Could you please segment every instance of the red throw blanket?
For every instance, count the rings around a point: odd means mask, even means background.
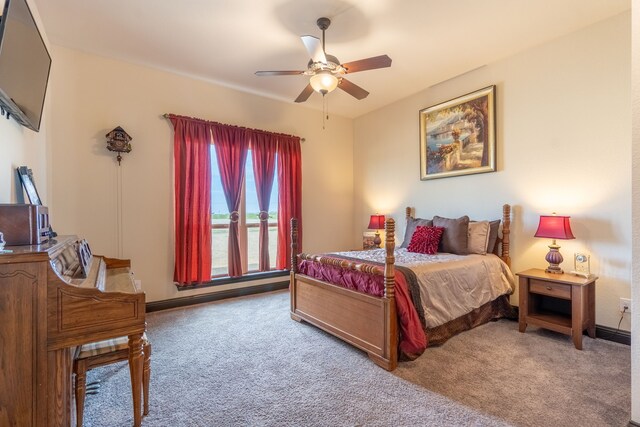
[[[402,356],[411,360],[415,359],[423,353],[427,345],[427,338],[422,326],[419,316],[412,301],[404,274],[400,270],[395,270],[395,297],[400,334],[399,341],[399,348]],[[303,260],[298,262],[298,271],[303,274],[326,282],[352,290],[379,297],[384,296],[384,277],[380,275],[374,275],[352,270],[346,270],[336,266]],[[336,255],[334,258],[340,259]]]

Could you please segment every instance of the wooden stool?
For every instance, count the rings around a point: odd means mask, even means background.
[[[128,360],[129,356],[128,338],[127,336],[83,345],[80,347],[74,362],[73,371],[75,375],[75,389],[77,421],[77,427],[82,427],[83,421],[84,404],[86,388],[86,372],[91,369],[113,363]],[[144,354],[143,371],[143,382],[142,386],[143,394],[143,416],[148,414],[149,410],[149,393],[150,371],[151,345],[145,333],[143,336],[143,350]]]

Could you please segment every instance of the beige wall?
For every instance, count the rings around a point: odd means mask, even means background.
[[[364,230],[369,213],[378,212],[396,217],[401,234],[404,229],[404,206],[415,206],[417,216],[431,217],[435,214],[455,217],[466,214],[476,219],[500,218],[502,203],[513,204],[512,245],[513,270],[517,272],[532,267],[544,267],[548,240],[533,238],[540,214],[560,213],[572,216],[572,227],[577,239],[560,242],[565,261],[561,267],[571,270],[574,251],[586,251],[592,255],[592,270],[600,276],[597,287],[597,324],[616,327],[620,316],[618,310],[619,297],[629,297],[631,274],[631,240],[630,85],[630,14],[626,13],[580,31],[435,86],[355,120],[354,172],[355,194],[355,229]],[[493,84],[497,85],[497,146],[498,172],[425,181],[419,179],[419,141],[418,114],[419,110]],[[626,315],[621,328],[630,330],[629,319]]]
[[[632,419],[640,426],[640,287],[637,283],[640,283],[640,213],[640,0],[633,0],[632,7],[632,100],[632,145],[633,197],[633,270],[632,303]]]
[[[47,111],[52,97],[49,91],[46,96],[46,103],[40,131],[37,133],[22,126],[12,119],[8,120],[4,117],[0,117],[0,203],[24,203],[21,185],[16,173],[16,167],[25,165],[30,167],[34,173],[34,178],[38,192],[45,205],[48,201],[47,150],[46,138],[48,125],[47,123],[48,115]],[[35,3],[28,0],[29,5],[43,37],[45,44],[49,46],[48,40],[43,28]]]
[[[8,120],[0,116],[0,203],[25,203],[21,185],[16,173],[16,167],[26,165],[34,171],[34,179],[39,194],[45,205],[48,203],[46,143],[45,139],[46,129],[46,122],[41,127],[41,132],[37,133],[19,125],[14,119]]]
[[[350,247],[353,231],[353,132],[351,120],[332,115],[323,131],[321,113],[292,104],[270,100],[194,79],[55,46],[55,67],[51,83],[55,94],[49,140],[52,147],[52,222],[59,232],[77,234],[88,239],[95,253],[131,258],[136,277],[140,279],[149,302],[225,289],[229,286],[178,292],[173,284],[173,184],[172,169],[173,131],[169,121],[160,116],[164,113],[175,113],[232,124],[298,135],[307,139],[302,145],[303,161],[303,198],[304,244],[306,249],[316,251]],[[105,134],[120,124],[132,137],[133,152],[125,155],[120,168],[114,154],[106,150]],[[120,173],[122,181],[122,245],[119,241],[117,184]]]

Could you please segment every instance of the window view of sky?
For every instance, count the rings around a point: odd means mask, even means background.
[[[211,161],[212,179],[211,192],[212,214],[228,214],[228,210],[224,194],[219,170],[215,150],[212,145],[211,152]],[[260,210],[258,204],[251,152],[248,152],[245,170],[246,188],[246,211],[248,214],[255,213],[259,213]],[[273,212],[277,211],[278,198],[277,177],[277,168],[270,200],[269,211]]]

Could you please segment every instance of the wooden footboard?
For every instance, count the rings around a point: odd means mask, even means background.
[[[347,289],[315,279],[297,272],[297,220],[292,218],[291,223],[292,257],[291,262],[291,318],[298,321],[304,320],[365,351],[376,364],[388,370],[396,369],[398,356],[397,344],[397,320],[394,287],[395,282],[394,271],[395,223],[393,219],[386,219],[386,257],[384,270],[375,266],[320,256],[300,254],[299,257],[308,261],[326,264],[338,265],[342,268],[365,272],[370,274],[383,275],[385,280],[385,295],[380,298]]]

